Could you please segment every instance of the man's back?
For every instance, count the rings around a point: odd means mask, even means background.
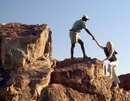
[[[83,28],[87,28],[86,27],[85,23],[86,25],[85,20],[84,22],[81,18],[80,20],[77,20],[73,25],[72,30],[77,31],[75,32],[80,32]]]

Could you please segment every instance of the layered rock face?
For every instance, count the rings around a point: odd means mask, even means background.
[[[114,89],[114,85],[112,81],[105,73],[105,67],[104,63],[95,58],[96,59],[90,59],[90,60],[79,58],[78,58],[74,60],[76,61],[71,61],[70,59],[66,59],[57,63],[57,66],[52,74],[51,79],[51,84],[43,89],[39,100],[42,101],[129,101],[130,99],[130,93],[129,89],[125,90],[124,89],[125,85],[124,87],[120,85],[121,88],[119,89]],[[124,81],[122,79],[121,84],[122,84],[126,81]]]
[[[8,23],[6,24],[1,24],[0,27],[0,61],[1,59],[0,68],[0,101],[30,101],[34,99],[37,100],[37,99],[40,95],[42,89],[47,86],[50,82],[51,73],[53,70],[51,67],[53,66],[52,57],[52,48],[51,43],[52,45],[51,35],[51,31],[46,24],[38,25],[29,25],[17,23]]]
[[[8,65],[13,67],[14,66],[23,66],[28,63],[34,62],[37,58],[41,57],[46,53],[49,51],[49,55],[51,55],[51,31],[46,24],[38,25],[29,25],[17,23],[9,23],[2,25],[1,23],[0,28],[0,35],[1,35],[0,39],[1,49],[0,47],[1,56],[0,56],[3,63],[3,64]]]
[[[114,89],[114,85],[112,80],[106,76],[106,67],[104,63],[95,58],[91,59],[76,58],[73,61],[69,58],[62,61],[57,60],[52,58],[52,49],[51,32],[46,24],[40,25],[28,25],[16,23],[10,23],[6,24],[0,25],[1,32],[0,33],[1,37],[0,38],[0,46],[1,44],[0,53],[0,58],[4,65],[1,65],[0,69],[0,101],[130,101],[130,86],[129,80],[130,74],[118,76],[121,82],[120,85],[120,89]]]

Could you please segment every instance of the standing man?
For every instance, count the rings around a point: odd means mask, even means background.
[[[87,28],[86,25],[85,26],[87,20],[89,20],[88,16],[86,15],[85,15],[81,18],[83,19],[78,20],[75,22],[70,30],[70,34],[69,32],[71,43],[71,59],[75,58],[73,57],[75,44],[76,43],[78,42],[81,46],[81,49],[83,53],[83,58],[90,58],[86,55],[85,51],[84,44],[80,36],[79,37],[79,33],[82,29],[86,29],[85,30],[88,34],[92,36],[93,40],[94,38],[94,37]]]

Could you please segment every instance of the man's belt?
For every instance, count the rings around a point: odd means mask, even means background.
[[[69,31],[73,31],[76,32],[74,29],[70,29]]]

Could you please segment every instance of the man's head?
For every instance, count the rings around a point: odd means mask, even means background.
[[[83,22],[84,21],[90,20],[89,19],[87,15],[83,15],[82,18]]]

